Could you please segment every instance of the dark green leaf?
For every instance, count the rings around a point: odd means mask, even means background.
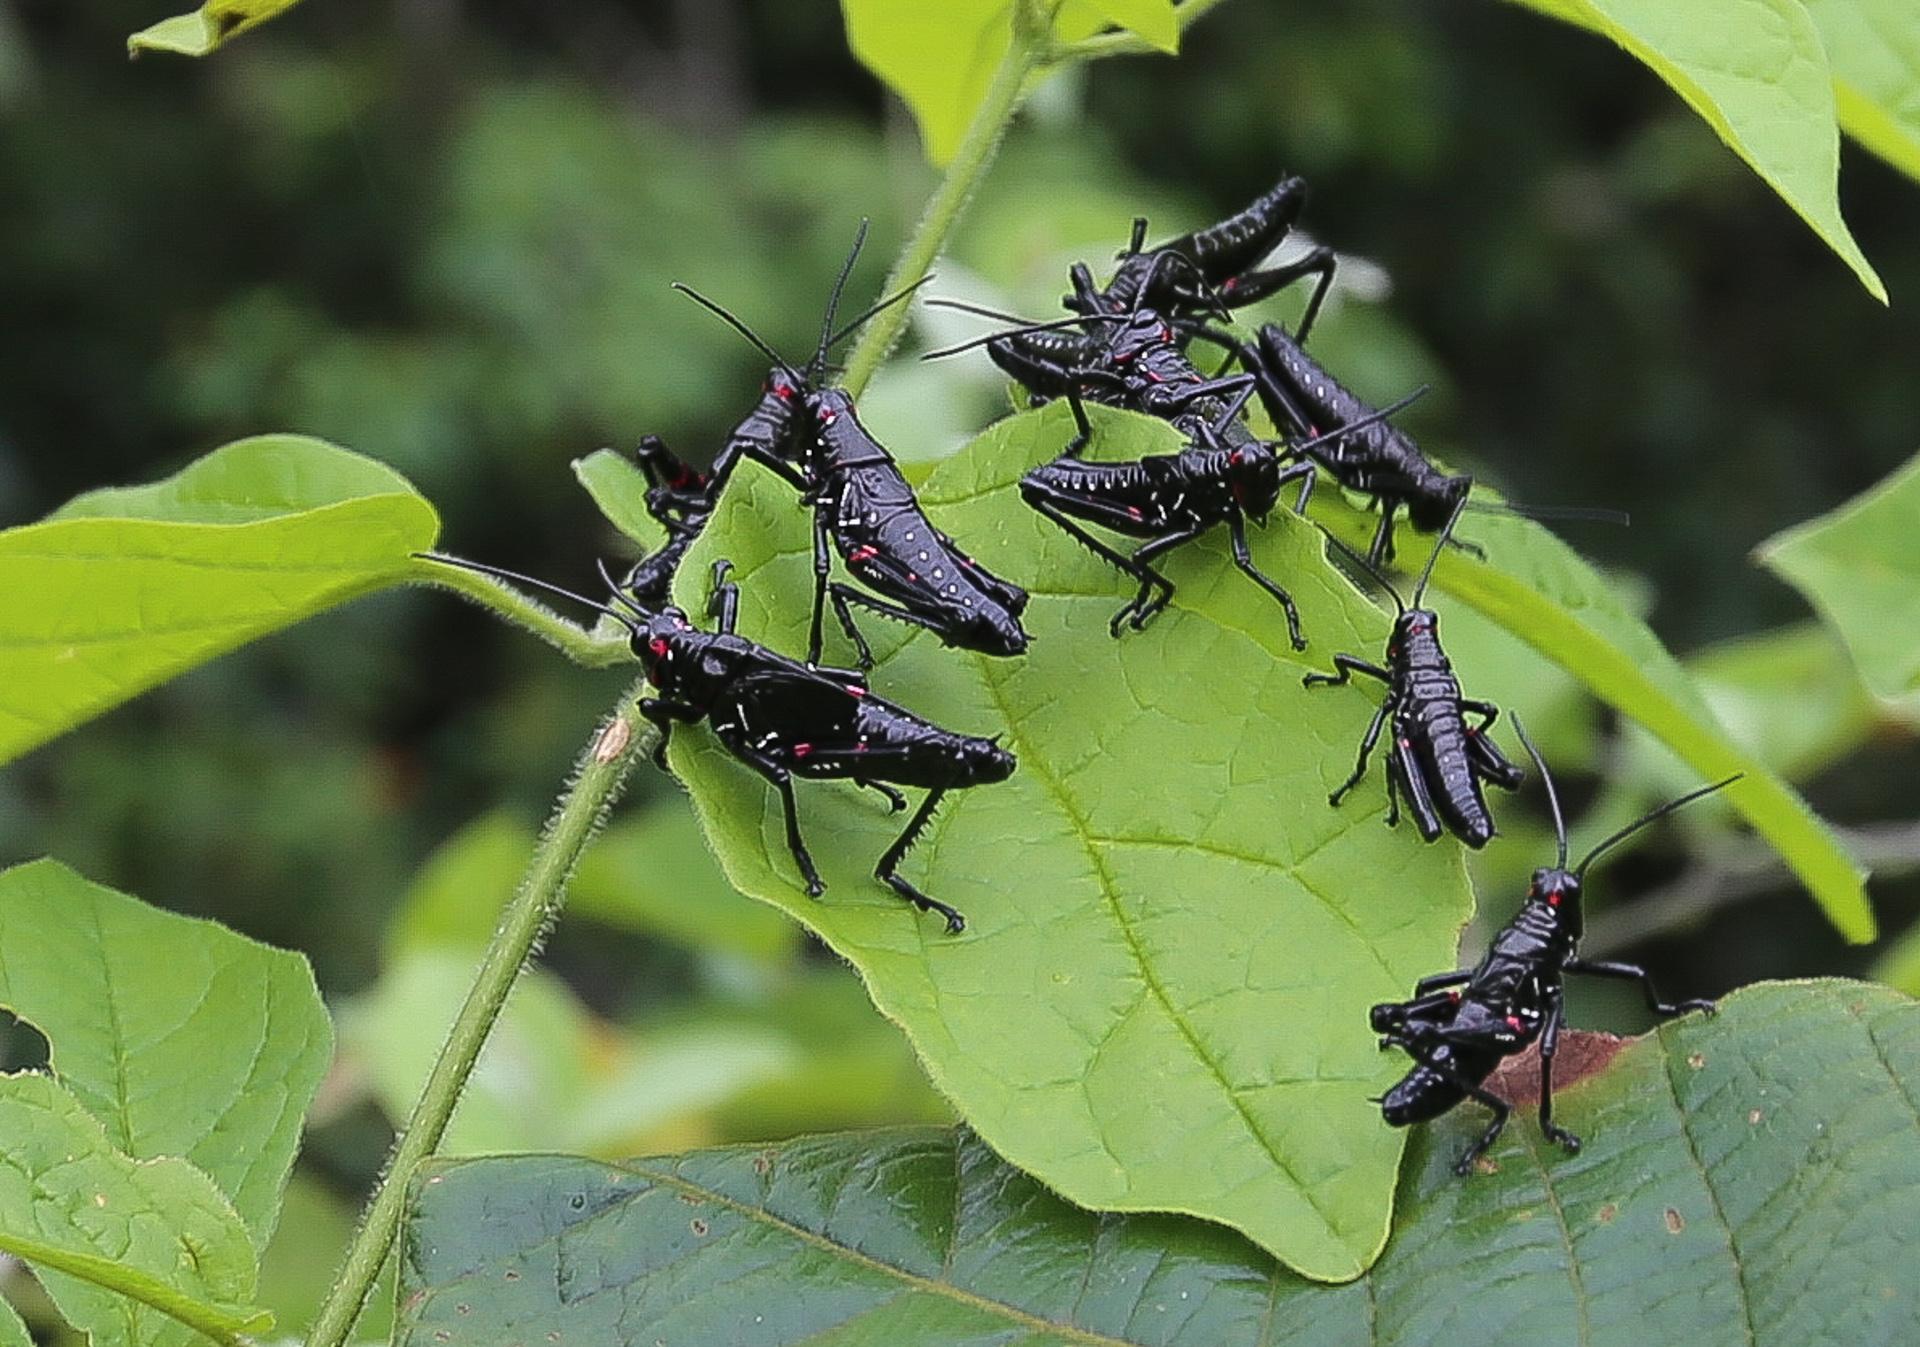
[[[436,1164],[421,1182],[405,1255],[401,1342],[422,1347],[547,1338],[644,1347],[663,1341],[744,1344],[1154,1344],[1158,1347],[1539,1347],[1543,1344],[1840,1347],[1905,1343],[1920,1313],[1920,1131],[1913,1102],[1920,1075],[1920,1011],[1904,997],[1861,983],[1766,984],[1731,996],[1715,1019],[1691,1016],[1617,1052],[1602,1035],[1567,1042],[1595,1049],[1598,1074],[1560,1090],[1555,1116],[1587,1140],[1577,1157],[1544,1140],[1521,1111],[1491,1154],[1495,1169],[1456,1179],[1450,1164],[1487,1119],[1471,1104],[1422,1131],[1410,1148],[1393,1240],[1364,1282],[1332,1288],[1298,1278],[1222,1227],[1166,1216],[1099,1217],[1071,1206],[999,1160],[969,1133],[930,1128],[835,1136],[611,1166],[557,1156]]]

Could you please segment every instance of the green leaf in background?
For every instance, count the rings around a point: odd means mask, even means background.
[[[1821,31],[1799,0],[1528,0],[1516,2],[1610,38],[1656,72],[1765,180],[1850,267],[1871,295],[1886,302],[1885,288],[1840,216],[1837,194],[1839,139],[1834,86]]]
[[[408,570],[410,553],[432,546],[439,525],[431,507],[391,469],[322,441],[290,435],[245,439],[215,451],[167,481],[146,487],[98,491],[78,498],[45,521],[0,532],[0,587],[9,595],[0,626],[0,758],[9,759],[187,669],[333,605],[392,583]]]
[[[418,950],[453,948],[481,951],[498,926],[501,911],[518,888],[536,844],[535,832],[503,811],[481,816],[458,831],[428,857],[396,909],[381,946],[383,956],[392,959]]]
[[[0,1155],[0,1249],[32,1264],[64,1317],[102,1347],[201,1342],[186,1324],[222,1343],[270,1326],[270,1316],[246,1304],[254,1292],[256,1260],[247,1229],[214,1183],[194,1165],[178,1158],[136,1160],[113,1147],[97,1119],[49,1075],[24,1073],[0,1078],[0,1131],[8,1140]]]
[[[928,159],[937,166],[947,163],[959,146],[996,73],[1013,48],[1016,8],[1036,0],[953,0],[931,5],[916,0],[841,0],[852,52],[906,102],[920,127]],[[1180,25],[1172,0],[1067,0],[1052,20],[1055,37],[1071,42],[1113,25],[1133,32],[1160,50],[1176,51]]]
[[[1388,624],[1324,559],[1320,532],[1284,510],[1252,538],[1259,564],[1293,590],[1312,649],[1293,652],[1278,605],[1230,564],[1225,536],[1210,536],[1166,559],[1177,599],[1146,631],[1111,639],[1107,623],[1133,584],[1018,501],[1017,477],[1071,437],[1065,406],[1005,421],[932,475],[920,493],[932,516],[986,567],[1034,589],[1027,656],[1001,661],[941,648],[929,634],[870,619],[863,625],[881,658],[873,689],[956,732],[1001,735],[1020,763],[1009,783],[953,793],[901,871],[968,917],[958,938],[875,882],[870,871],[903,824],[875,795],[843,783],[798,784],[798,812],[829,888],[820,900],[806,897],[785,846],[778,797],[698,726],[674,732],[670,754],[735,886],[797,915],[859,969],[876,1004],[908,1032],[936,1084],[992,1145],[1074,1200],[1102,1208],[1181,1210],[1229,1222],[1319,1278],[1356,1276],[1384,1238],[1400,1138],[1374,1125],[1368,1103],[1392,1072],[1363,1029],[1366,1007],[1450,962],[1469,899],[1457,845],[1423,846],[1413,828],[1387,829],[1379,776],[1338,811],[1325,796],[1347,773],[1373,705],[1360,691],[1308,691],[1300,679],[1340,650],[1378,650]],[[747,464],[680,572],[682,606],[702,614],[713,559],[734,562],[744,633],[787,652],[804,649],[812,585],[810,525],[789,487]],[[1165,451],[1170,426],[1097,408],[1103,456]],[[825,658],[848,657],[836,632]]]
[[[1844,129],[1872,151],[1909,176],[1920,180],[1920,7],[1911,0],[1801,0],[1820,31],[1832,70],[1839,118]]]
[[[1600,1073],[1557,1094],[1556,1117],[1587,1140],[1581,1155],[1568,1156],[1519,1111],[1491,1156],[1498,1170],[1456,1179],[1450,1165],[1487,1117],[1471,1104],[1419,1133],[1410,1150],[1392,1242],[1364,1282],[1331,1288],[1296,1277],[1223,1228],[1166,1216],[1097,1216],[1066,1204],[962,1130],[906,1129],[609,1165],[557,1156],[436,1163],[420,1182],[404,1255],[400,1344],[451,1347],[497,1341],[505,1324],[522,1337],[645,1347],[659,1341],[938,1347],[987,1341],[1175,1347],[1526,1347],[1577,1342],[1586,1347],[1859,1347],[1905,1343],[1920,1314],[1920,1129],[1911,1103],[1920,1074],[1920,1010],[1884,988],[1840,982],[1761,985],[1732,995],[1716,1018],[1690,1016],[1623,1048]]]
[[[164,51],[193,56],[204,56],[238,35],[274,17],[292,6],[298,0],[209,0],[199,10],[167,19],[128,37],[129,54],[137,56],[142,50]]]
[[[610,824],[590,843],[571,882],[569,914],[711,950],[732,952],[764,964],[785,963],[799,951],[800,935],[794,924],[766,905],[745,899],[728,883],[698,825],[686,795],[676,792]]]
[[[750,1087],[783,1078],[797,1067],[800,1050],[776,1027],[740,1023],[697,1023],[628,1035],[597,1019],[570,989],[551,973],[536,969],[524,974],[487,1044],[440,1149],[446,1153],[562,1149],[602,1155],[628,1154],[638,1145],[681,1140],[692,1120]],[[374,988],[342,1013],[343,1052],[372,1083],[373,1094],[391,1118],[404,1119],[418,1097],[472,981],[478,949],[413,947],[393,958]]]
[[[99,1119],[113,1145],[136,1159],[184,1156],[220,1186],[260,1249],[268,1242],[308,1107],[331,1060],[331,1030],[304,958],[260,945],[213,923],[166,913],[86,880],[60,864],[43,859],[0,873],[0,1004],[40,1030],[50,1042],[52,1067],[77,1100]]]
[[[1920,623],[1913,621],[1920,587],[1920,552],[1913,543],[1920,530],[1920,457],[1916,457],[1876,486],[1833,511],[1772,536],[1754,550],[1758,562],[1797,588],[1847,646],[1870,692],[1892,700],[1920,689]]]

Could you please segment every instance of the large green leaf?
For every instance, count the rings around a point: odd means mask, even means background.
[[[1833,511],[1775,535],[1756,548],[1755,557],[1799,590],[1847,645],[1869,689],[1880,697],[1895,698],[1920,690],[1920,625],[1910,619],[1920,608],[1920,556],[1913,543],[1920,526],[1920,457],[1916,457],[1876,486]]]
[[[1337,1279],[1364,1267],[1384,1226],[1392,1148],[1345,1099],[1356,1082],[1383,1082],[1380,1059],[1356,1050],[1341,1028],[1368,1005],[1447,963],[1465,905],[1457,848],[1382,829],[1380,770],[1338,811],[1324,797],[1347,773],[1378,694],[1370,688],[1302,689],[1299,676],[1344,650],[1379,657],[1387,620],[1325,562],[1321,535],[1285,510],[1255,540],[1258,563],[1295,591],[1311,649],[1293,652],[1277,607],[1229,564],[1224,539],[1213,536],[1168,558],[1178,598],[1148,630],[1111,641],[1105,625],[1131,584],[1018,502],[1017,477],[1068,439],[1064,407],[1004,421],[925,483],[922,502],[985,566],[1033,588],[1028,656],[1003,662],[942,650],[930,635],[868,620],[881,660],[874,687],[951,730],[1003,736],[1022,764],[1009,784],[960,793],[906,863],[906,874],[968,915],[969,932],[955,940],[903,906],[868,873],[901,825],[867,792],[801,784],[799,810],[831,888],[821,902],[806,898],[785,847],[777,796],[700,730],[677,733],[671,754],[734,885],[791,911],[858,966],[877,1005],[908,1031],[936,1083],[994,1147],[1074,1200],[1099,1208],[1179,1210],[1230,1222],[1311,1275]],[[1434,582],[1522,637],[1674,743],[1708,777],[1749,772],[1732,800],[1778,839],[1854,934],[1871,925],[1852,865],[1783,783],[1725,737],[1682,670],[1598,577],[1546,531],[1524,520],[1475,515],[1470,529],[1492,564],[1444,556]],[[702,613],[711,560],[727,556],[742,584],[742,631],[783,650],[803,649],[811,586],[810,530],[789,489],[756,469],[743,473],[680,574],[682,607]],[[1163,422],[1103,414],[1095,452],[1121,458],[1168,450],[1173,432]],[[1315,513],[1343,535],[1359,535],[1367,519],[1327,491]]]
[[[1516,0],[1522,4],[1611,38],[1655,71],[1763,178],[1850,267],[1871,294],[1885,302],[1886,290],[1840,216],[1837,195],[1839,138],[1834,83],[1820,29],[1800,0]]]
[[[1472,1105],[1421,1131],[1410,1148],[1392,1242],[1364,1282],[1331,1288],[1296,1277],[1223,1228],[1173,1217],[1100,1217],[1068,1205],[965,1133],[931,1128],[829,1137],[612,1165],[559,1156],[437,1163],[422,1179],[404,1254],[401,1343],[450,1347],[503,1340],[779,1344],[1153,1344],[1157,1347],[1538,1347],[1542,1344],[1845,1347],[1906,1343],[1920,1317],[1920,1127],[1913,1102],[1920,1075],[1920,1010],[1882,987],[1824,982],[1757,986],[1731,996],[1715,1019],[1690,1016],[1612,1054],[1603,1036],[1562,1041],[1593,1050],[1598,1073],[1558,1093],[1555,1116],[1587,1141],[1578,1157],[1542,1140],[1532,1118],[1518,1111],[1485,1170],[1459,1180],[1450,1165],[1487,1117]]]
[[[307,1111],[331,1058],[331,1031],[310,972],[302,956],[268,948],[207,921],[166,913],[87,880],[53,861],[42,860],[0,873],[0,1005],[37,1027],[50,1042],[52,1065],[67,1089],[99,1120],[113,1146],[139,1160],[183,1156],[213,1179],[244,1220],[257,1248],[266,1247]]]
[[[433,509],[390,469],[325,442],[298,436],[266,436],[228,444],[161,484],[89,493],[41,523],[0,531],[0,586],[9,597],[0,619],[0,760],[10,758],[176,674],[330,606],[396,581],[408,570],[408,554],[431,546],[438,528]]]
[[[32,1264],[63,1315],[102,1347],[205,1342],[187,1324],[221,1343],[269,1326],[270,1316],[245,1304],[253,1295],[257,1261],[246,1228],[215,1184],[192,1164],[177,1158],[137,1160],[115,1149],[97,1119],[49,1075],[26,1073],[0,1077],[0,1133],[8,1139],[0,1154],[0,1249]]]
[[[1178,598],[1147,630],[1113,641],[1106,627],[1132,583],[1020,503],[1014,484],[1027,465],[1053,455],[1072,432],[1063,406],[1004,422],[934,474],[921,493],[933,515],[986,566],[1032,587],[1030,654],[1011,662],[945,650],[928,634],[869,619],[864,626],[882,657],[873,688],[956,732],[1000,735],[1021,762],[1009,783],[954,793],[902,872],[967,915],[968,931],[954,938],[874,881],[870,870],[904,823],[875,794],[844,785],[799,785],[800,819],[829,886],[822,900],[807,898],[784,845],[778,797],[699,728],[675,733],[670,752],[734,885],[791,911],[857,965],[877,1005],[907,1030],[937,1084],[990,1143],[1077,1201],[1106,1208],[1184,1210],[1231,1222],[1317,1277],[1351,1277],[1367,1264],[1385,1233],[1398,1138],[1369,1124],[1364,1098],[1386,1083],[1389,1066],[1345,1028],[1369,1005],[1447,963],[1470,904],[1457,845],[1423,846],[1412,828],[1386,829],[1379,776],[1338,811],[1325,798],[1347,773],[1373,706],[1357,689],[1307,691],[1300,678],[1339,650],[1379,650],[1387,620],[1322,559],[1320,533],[1286,511],[1254,539],[1260,565],[1293,589],[1312,649],[1295,653],[1277,605],[1229,564],[1225,538],[1212,536],[1168,559]],[[812,584],[810,528],[789,487],[747,464],[680,573],[682,605],[702,613],[710,560],[726,555],[742,587],[742,631],[785,651],[804,650]],[[1103,415],[1102,452],[1128,456],[1168,448],[1163,422]],[[848,655],[836,634],[827,658]]]

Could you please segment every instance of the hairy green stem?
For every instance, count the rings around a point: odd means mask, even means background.
[[[1045,51],[1049,20],[1039,11],[1036,0],[1022,0],[1014,6],[1012,38],[941,183],[924,210],[914,232],[881,293],[892,294],[927,277],[995,157]],[[866,326],[848,360],[842,384],[850,396],[858,397],[899,338],[911,306],[903,303],[883,310]]]
[[[518,976],[564,902],[566,883],[583,849],[599,827],[638,753],[650,750],[656,734],[633,710],[646,684],[633,684],[578,760],[575,774],[540,838],[520,889],[506,908],[467,997],[439,1055],[430,1078],[397,1140],[341,1269],[309,1332],[308,1347],[343,1347],[395,1242],[413,1172],[437,1149],[459,1097]]]
[[[575,662],[590,667],[603,667],[630,661],[631,653],[625,635],[612,638],[594,634],[565,619],[500,579],[437,559],[433,554],[418,554],[412,571],[419,580],[462,594],[491,609],[559,649]]]

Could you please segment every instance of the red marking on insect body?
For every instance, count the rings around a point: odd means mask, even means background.
[[[794,746],[793,753],[796,758],[805,758],[812,752],[813,746],[809,743],[802,743]]]
[[[879,549],[872,545],[863,545],[847,556],[849,565],[866,561],[877,555]]]
[[[864,697],[868,695],[868,689],[862,686],[856,685],[846,685],[846,689],[849,694],[855,697]]]
[[[668,642],[663,638],[655,637],[649,643],[650,652],[657,658],[664,658],[668,655],[670,648]]]
[[[1562,895],[1556,892],[1548,896],[1548,905],[1558,907],[1561,903]]]
[[[1140,509],[1129,506],[1128,513],[1133,519],[1139,519],[1143,517]]]

